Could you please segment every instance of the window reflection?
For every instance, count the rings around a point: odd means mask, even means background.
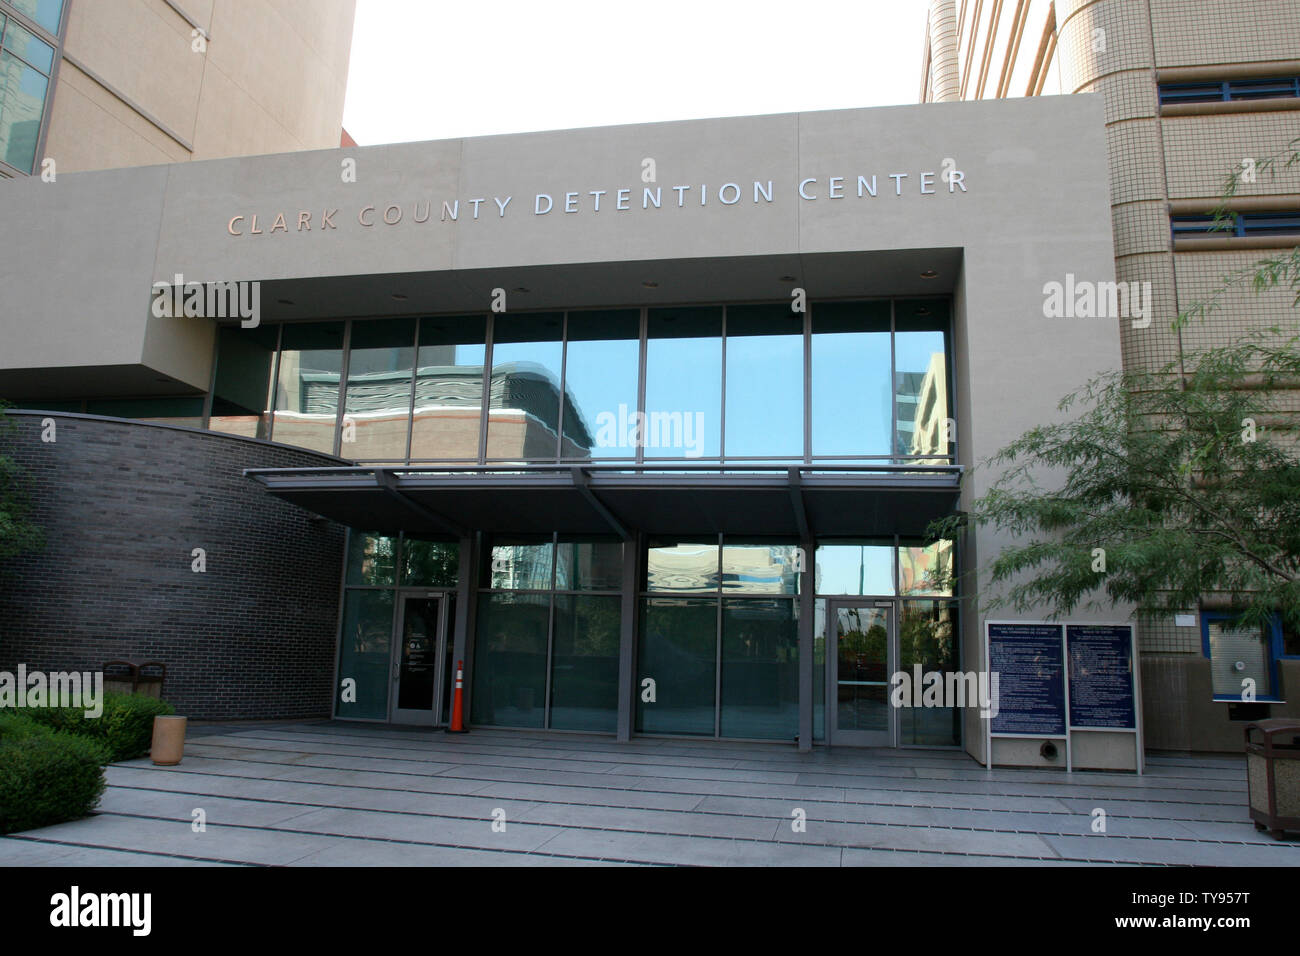
[[[235,325],[223,327],[218,332],[217,365],[209,427],[214,431],[256,438],[267,438],[269,434],[269,420],[271,375],[278,341],[278,326],[258,326],[249,330]]]
[[[31,172],[33,168],[48,84],[48,78],[7,50],[0,52],[0,157],[10,165],[25,172]]]
[[[722,386],[722,309],[717,307],[649,309],[643,445],[645,458],[717,458],[720,453]]]
[[[419,330],[419,346],[415,382],[414,418],[411,433],[411,459],[477,460],[479,451],[485,353],[486,318],[480,315],[423,317]]]
[[[900,670],[911,673],[918,664],[922,674],[937,672],[945,675],[958,669],[957,634],[958,605],[954,602],[930,601],[904,601],[901,606],[898,659]],[[956,707],[904,706],[898,710],[900,743],[907,745],[951,746],[960,744],[960,712]]]
[[[894,591],[894,545],[892,539],[867,539],[820,544],[816,547],[815,568],[815,589],[817,594],[842,595],[892,595]]]
[[[636,425],[640,322],[638,310],[602,310],[568,313],[565,370],[565,399],[562,456],[566,458],[601,458],[634,457],[636,453]]]
[[[796,570],[797,543],[764,543],[742,544],[728,542],[724,544],[722,559],[722,589],[729,593],[776,594],[797,594],[799,576]]]
[[[948,322],[946,303],[938,301],[899,301],[896,305],[895,366],[894,399],[896,407],[896,430],[895,453],[901,456],[941,456],[949,454],[950,428],[947,423],[949,418],[947,360],[945,345]]]
[[[415,322],[410,319],[353,321],[350,344],[347,383],[339,455],[353,460],[402,459],[406,457],[414,356]]]
[[[786,305],[729,306],[726,315],[726,366],[725,453],[727,457],[804,457],[803,434],[804,408],[803,313],[795,313]]]
[[[717,591],[719,584],[719,553],[716,541],[704,543],[652,541],[648,550],[647,567],[647,590],[678,592]]]
[[[551,539],[534,536],[497,536],[492,541],[492,546],[484,554],[485,565],[480,576],[481,586],[497,589],[520,590],[549,590],[552,586],[552,572],[554,547]]]
[[[329,323],[287,324],[283,330],[272,436],[275,441],[333,454],[341,369],[344,322]]]
[[[815,303],[812,308],[812,452],[814,456],[889,456],[891,452],[891,323],[889,302],[863,302],[859,303]]]
[[[487,450],[487,458],[517,461],[552,460],[556,457],[559,425],[563,313],[536,313],[519,315],[497,315],[493,322],[493,342]]]
[[[952,596],[953,583],[953,543],[947,539],[928,544],[918,541],[905,543],[899,549],[899,592],[904,595],[933,595]]]

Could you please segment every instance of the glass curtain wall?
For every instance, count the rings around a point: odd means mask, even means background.
[[[354,531],[349,534],[345,568],[342,621],[339,641],[337,682],[335,690],[336,715],[341,718],[383,720],[388,718],[390,679],[398,589],[408,587],[438,588],[454,591],[457,584],[459,552],[458,543]]]
[[[624,547],[621,541],[610,539],[496,536],[484,550],[475,638],[471,719],[474,724],[615,733],[617,725],[619,652],[622,600],[620,592]]]
[[[330,454],[334,452],[337,427],[339,390],[344,350],[345,322],[286,324],[283,329],[279,354],[273,425],[273,440]]]
[[[960,666],[959,602],[954,597],[954,549],[951,541],[926,542],[902,537],[819,541],[813,566],[816,585],[814,628],[814,740],[825,740],[825,663],[830,607],[835,599],[872,598],[895,598],[897,610],[898,669],[912,674],[918,664],[922,674],[955,672]],[[959,746],[961,739],[960,713],[956,708],[915,706],[898,708],[898,743],[903,746]]]
[[[26,27],[17,17],[0,5],[0,160],[20,173],[31,174],[39,172],[36,166],[40,137],[57,56],[55,43],[59,38],[63,4],[62,0],[8,0],[8,5],[23,14],[44,32],[44,38]]]
[[[340,433],[340,455],[348,459],[404,462],[408,455],[408,436],[411,410],[412,380],[416,346],[416,320],[399,318],[354,323],[351,332],[343,418]]]
[[[748,541],[710,537],[693,539],[652,539],[648,547],[638,647],[636,730],[640,733],[686,734],[727,738],[794,739],[798,733],[798,575],[795,570],[797,543],[784,541]]]
[[[948,463],[955,454],[949,354],[950,305],[947,299],[891,300],[811,302],[808,314],[792,313],[786,304],[745,304],[383,319],[284,325],[277,344],[277,325],[220,330],[210,428],[328,451],[360,463],[625,461],[862,463],[879,462]],[[268,430],[265,407],[275,410]]]
[[[410,456],[413,461],[477,461],[480,453],[480,427],[482,414],[487,319],[480,315],[425,317],[420,320],[417,366],[415,371]]]

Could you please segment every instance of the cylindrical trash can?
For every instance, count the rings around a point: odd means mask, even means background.
[[[1300,830],[1300,721],[1289,719],[1267,719],[1247,724],[1245,731],[1249,812],[1258,830],[1268,829],[1275,838],[1281,838],[1285,830]]]
[[[152,762],[156,765],[170,766],[179,764],[183,758],[184,741],[187,724],[187,718],[183,716],[156,716],[154,721],[151,751]]]

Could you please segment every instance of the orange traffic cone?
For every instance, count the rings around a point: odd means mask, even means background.
[[[447,733],[469,733],[464,726],[463,715],[463,660],[457,662],[454,691],[451,724],[447,729]]]

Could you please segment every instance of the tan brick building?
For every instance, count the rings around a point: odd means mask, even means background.
[[[1122,319],[1118,326],[1126,368],[1158,369],[1191,352],[1227,343],[1253,329],[1295,326],[1299,316],[1286,292],[1255,294],[1246,284],[1224,294],[1217,310],[1175,332],[1170,325],[1175,316],[1209,297],[1228,276],[1300,242],[1300,165],[1259,171],[1266,160],[1296,151],[1300,134],[1300,0],[970,0],[935,0],[931,5],[922,65],[922,102],[1097,92],[1104,96],[1117,281],[1151,283],[1153,316],[1146,328]],[[1180,621],[1141,626],[1148,747],[1179,749],[1239,749],[1241,720],[1261,710],[1227,703],[1224,691],[1237,680],[1236,657],[1272,681],[1275,694],[1300,681],[1300,636],[1280,631],[1261,649],[1223,641],[1234,661],[1218,661],[1221,633],[1209,602]],[[1235,217],[1235,233],[1205,230],[1232,171],[1243,174],[1228,209]],[[1272,716],[1285,716],[1288,706],[1273,705]]]

